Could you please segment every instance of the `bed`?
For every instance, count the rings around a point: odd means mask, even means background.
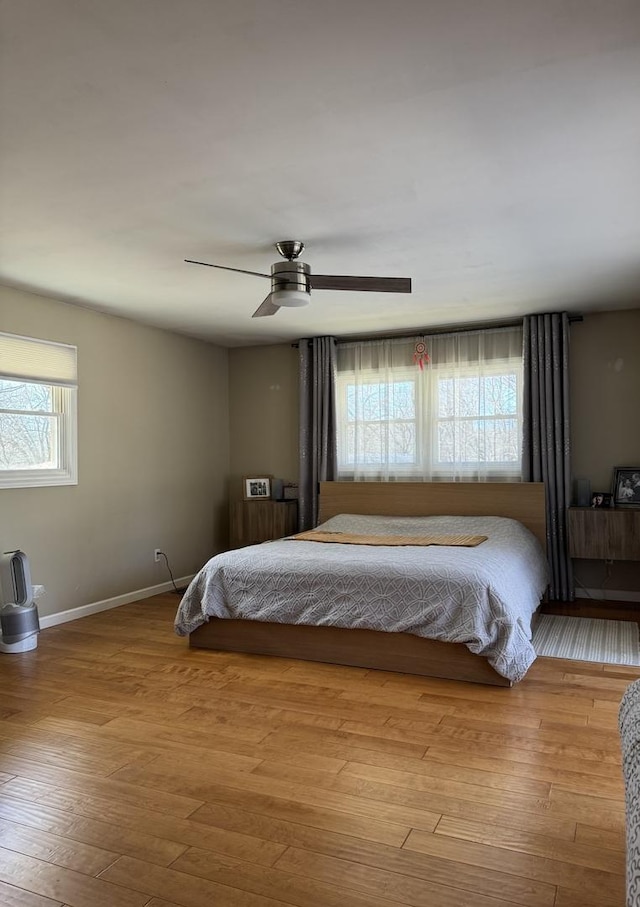
[[[194,647],[275,655],[509,686],[523,677],[535,656],[531,643],[531,622],[546,586],[544,485],[537,483],[359,483],[320,483],[320,524],[329,532],[395,536],[470,534],[487,538],[475,547],[358,545],[284,539],[217,555],[196,575],[179,606],[175,627]]]

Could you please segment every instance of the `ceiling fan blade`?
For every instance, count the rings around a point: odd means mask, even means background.
[[[382,292],[405,293],[411,293],[411,278],[345,276],[325,275],[310,274],[310,285],[312,289]]]
[[[271,301],[272,294],[270,293],[252,315],[253,318],[273,315],[281,308]]]
[[[185,262],[220,269],[256,276],[258,276],[270,278],[270,275],[259,272],[257,272],[212,264],[209,263],[191,260],[184,260]]]

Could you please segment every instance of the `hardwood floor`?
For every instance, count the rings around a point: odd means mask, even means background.
[[[36,652],[0,658],[0,903],[14,907],[274,907],[283,904],[305,907],[621,907],[624,903],[624,806],[616,722],[618,703],[627,684],[640,675],[636,669],[539,658],[522,684],[506,689],[274,658],[192,650],[171,631],[178,598],[168,594],[43,631]]]

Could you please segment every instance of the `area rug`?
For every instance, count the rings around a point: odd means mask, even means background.
[[[534,629],[532,641],[537,655],[575,660],[622,665],[640,666],[640,648],[638,624],[634,621],[621,621],[541,614],[538,619]]]

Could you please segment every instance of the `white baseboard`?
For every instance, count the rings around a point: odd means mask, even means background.
[[[44,629],[114,608],[172,590],[173,586],[171,582],[165,582],[153,586],[137,590],[108,599],[70,609],[50,615],[46,615],[39,618],[40,628]],[[176,579],[176,584],[179,588],[188,586],[194,576],[188,576]],[[179,599],[176,595],[176,609]]]
[[[630,591],[603,589],[589,589],[576,587],[575,592],[575,597],[582,599],[594,599],[600,601],[640,602],[640,591]]]

